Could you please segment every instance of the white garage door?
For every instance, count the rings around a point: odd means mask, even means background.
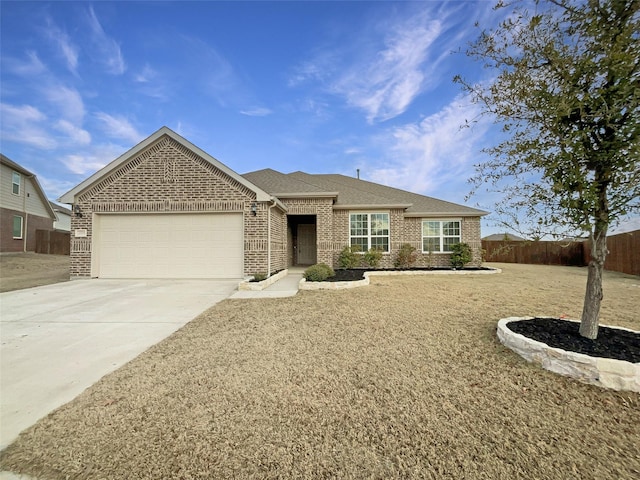
[[[96,231],[93,270],[92,275],[104,278],[239,278],[243,276],[243,214],[133,214],[129,215],[96,215],[94,227]]]

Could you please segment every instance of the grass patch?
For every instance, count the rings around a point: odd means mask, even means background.
[[[372,277],[370,286],[352,290],[299,292],[297,296],[283,299],[225,300],[24,432],[1,456],[2,468],[46,479],[69,478],[150,479],[163,478],[535,478],[556,479],[637,478],[640,468],[640,394],[605,390],[556,375],[529,364],[497,342],[495,331],[498,318],[521,315],[580,317],[587,269],[502,264],[503,274],[483,276]],[[640,330],[640,278],[607,272],[601,322]]]

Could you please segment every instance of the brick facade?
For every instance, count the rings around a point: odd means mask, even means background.
[[[93,215],[103,213],[129,213],[242,212],[244,219],[244,271],[246,275],[267,270],[267,228],[268,204],[257,201],[257,214],[253,216],[251,209],[256,197],[255,193],[211,164],[168,136],[163,136],[145,150],[129,160],[108,176],[88,188],[78,196],[76,203],[80,208],[83,217],[73,215],[71,223],[71,277],[85,277],[91,275],[91,253],[93,234]],[[272,234],[284,238],[281,215],[273,212]],[[272,258],[272,265],[283,265],[282,255],[275,254]],[[73,234],[79,228],[87,231],[87,237],[78,238]]]
[[[317,262],[326,263],[334,267],[338,267],[338,258],[342,249],[349,244],[349,216],[352,211],[345,209],[338,209],[334,210],[330,199],[299,198],[282,200],[288,208],[287,215],[316,215],[317,257]],[[393,267],[397,253],[403,244],[408,243],[414,247],[418,255],[416,266],[450,266],[449,254],[434,254],[430,256],[422,252],[422,218],[414,217],[405,218],[403,209],[392,209],[390,210],[374,210],[377,212],[390,213],[390,253],[383,255],[380,267],[385,268]],[[461,222],[461,241],[469,244],[473,253],[473,260],[469,265],[478,267],[481,263],[480,217],[462,217]],[[290,266],[293,262],[293,255],[291,251],[291,237],[287,236],[284,240],[287,244],[286,262]]]
[[[333,240],[334,229],[333,222],[332,203],[332,198],[288,198],[282,200],[287,209],[287,215],[316,215],[316,257],[318,263],[325,263],[331,265],[334,263],[333,254],[335,247]],[[286,257],[292,261],[293,256],[289,237],[285,235],[286,247]]]
[[[26,212],[2,208],[0,211],[0,252],[21,252],[25,251],[34,252],[36,249],[36,230],[53,230],[53,221],[51,218],[25,213]],[[23,217],[23,239],[13,239],[13,219],[15,215]]]
[[[73,215],[71,221],[71,277],[86,277],[92,275],[92,251],[94,219],[96,215],[112,213],[243,213],[244,274],[271,273],[288,267],[294,263],[292,231],[299,222],[294,216],[313,216],[316,220],[304,219],[316,224],[316,260],[337,267],[339,252],[349,244],[349,215],[351,210],[334,208],[334,197],[318,197],[282,198],[279,205],[264,192],[251,186],[216,161],[199,156],[196,152],[171,135],[163,134],[139,149],[109,173],[96,179],[94,183],[85,185],[75,195],[74,200],[82,215]],[[422,254],[422,218],[406,217],[404,208],[352,210],[366,212],[388,212],[390,217],[390,253],[383,255],[380,267],[392,267],[398,251],[405,242],[413,245],[418,253],[418,266],[449,265],[449,254]],[[475,255],[472,264],[479,265],[481,261],[480,217],[462,217],[461,222],[462,241],[470,245]],[[76,230],[86,230],[86,236],[75,236]]]

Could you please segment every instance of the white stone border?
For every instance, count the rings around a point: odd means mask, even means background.
[[[640,392],[640,363],[633,363],[625,361],[591,356],[551,347],[544,343],[539,342],[514,332],[507,327],[508,323],[521,320],[528,320],[535,317],[510,317],[499,320],[497,328],[497,335],[501,343],[515,352],[528,361],[539,365],[546,370],[576,379],[582,382],[609,389]],[[609,328],[640,333],[634,330],[614,326],[602,325]]]
[[[455,274],[459,275],[490,274],[502,273],[502,269],[493,268],[489,268],[484,270],[409,270],[385,271],[381,270],[372,271],[368,271],[363,274],[364,279],[355,281],[325,282],[308,282],[303,277],[299,284],[299,290],[334,290],[354,288],[369,285],[370,283],[369,276],[376,276],[405,275],[450,275]]]
[[[258,282],[253,282],[249,280],[245,280],[239,283],[238,290],[243,291],[260,291],[266,288],[280,279],[284,277],[288,274],[288,269],[285,269],[273,275],[262,281]]]

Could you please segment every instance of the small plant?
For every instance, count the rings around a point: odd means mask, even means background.
[[[311,266],[306,269],[303,275],[307,281],[316,282],[320,282],[325,280],[330,277],[334,276],[335,274],[334,270],[329,266],[323,263],[319,263]]]
[[[376,248],[370,248],[364,255],[364,260],[365,264],[373,268],[377,268],[379,265],[383,255],[382,251]]]
[[[464,243],[458,243],[451,246],[451,252],[452,250],[450,261],[453,268],[461,268],[472,260],[472,254],[471,249],[468,244]]]
[[[267,279],[268,275],[265,273],[255,273],[253,276],[252,282],[259,282],[264,280]]]
[[[362,256],[358,253],[361,252],[361,247],[358,245],[354,245],[350,246],[345,246],[340,253],[338,259],[338,263],[341,268],[349,269],[358,267],[361,264]]]
[[[398,268],[409,268],[415,263],[417,259],[416,248],[407,243],[401,245],[394,262],[394,266]]]
[[[434,257],[433,252],[431,246],[429,246],[429,249],[427,255],[427,265],[429,269],[432,269],[434,266]]]

